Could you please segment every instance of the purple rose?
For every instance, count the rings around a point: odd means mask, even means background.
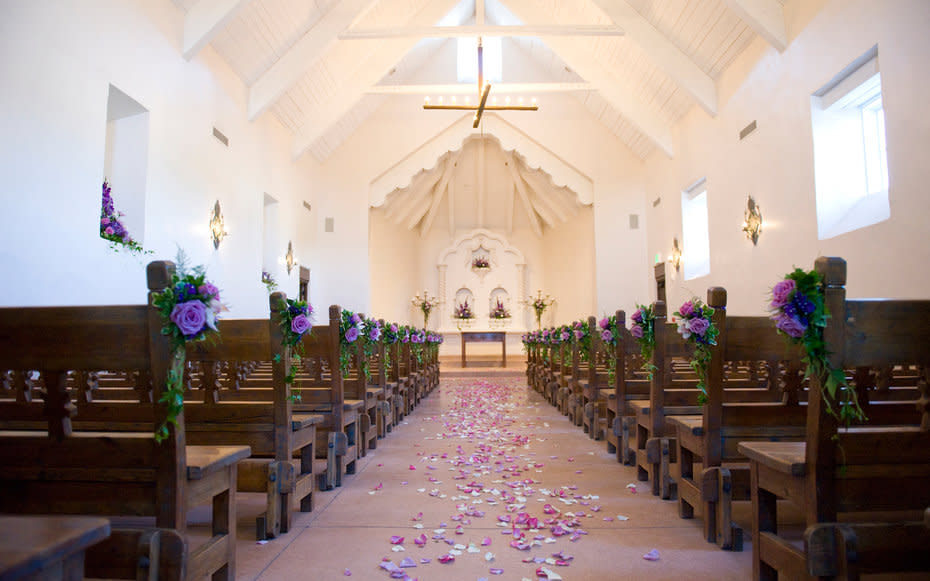
[[[638,324],[642,322],[643,316],[643,310],[641,309],[637,309],[631,316],[631,320],[634,322]]]
[[[599,325],[602,330],[604,330],[608,329],[610,323],[608,318],[604,317],[606,318],[602,318],[599,322]]]
[[[574,333],[576,339],[580,340],[584,337],[584,333],[581,329],[577,330]]]
[[[359,331],[358,328],[353,326],[348,329],[345,333],[345,338],[347,342],[351,343],[357,340],[359,335]]]
[[[687,301],[682,304],[678,311],[681,317],[688,317],[694,314],[694,306],[692,301]]]
[[[357,314],[353,314],[350,319],[350,322],[354,325],[361,323],[361,317]]]
[[[169,317],[171,321],[177,325],[182,334],[189,338],[196,335],[202,331],[206,325],[207,319],[206,307],[201,301],[196,300],[176,304]]]
[[[101,224],[103,225],[107,225],[110,223],[110,219],[107,217],[105,217],[101,219]]]
[[[698,317],[690,320],[689,323],[689,328],[691,332],[699,336],[703,337],[705,333],[710,326],[710,322],[706,319],[702,317]]]
[[[788,335],[794,338],[799,338],[803,336],[806,329],[806,325],[794,318],[785,314],[783,314],[776,318],[776,327]]]
[[[396,324],[391,324],[390,329],[392,333],[396,333],[398,332],[398,328]]]
[[[561,340],[563,341],[567,341],[569,340],[571,336],[569,332],[567,331],[563,331],[561,334]]]
[[[642,338],[644,334],[643,327],[635,323],[630,330],[631,335],[636,338]]]
[[[377,341],[379,338],[381,333],[381,329],[378,327],[373,327],[369,332],[369,339],[372,341]]]
[[[212,298],[219,299],[219,290],[216,286],[209,282],[206,282],[198,288],[199,294],[205,298],[210,299]]]
[[[613,335],[611,331],[607,329],[603,330],[601,336],[603,341],[607,342],[611,342],[613,339]]]
[[[785,279],[776,284],[773,288],[772,293],[773,299],[770,305],[774,308],[779,308],[788,302],[790,297],[796,288],[796,282],[791,279]]]
[[[114,234],[114,230],[112,227],[108,227],[105,229],[105,233],[109,235],[110,235]]]
[[[292,319],[291,324],[291,331],[299,336],[311,330],[312,325],[308,317],[303,314],[299,314]]]

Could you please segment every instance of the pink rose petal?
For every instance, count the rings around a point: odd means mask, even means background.
[[[657,549],[652,549],[647,553],[643,555],[643,559],[650,561],[658,561],[660,557],[659,553]]]

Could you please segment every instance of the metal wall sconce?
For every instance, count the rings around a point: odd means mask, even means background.
[[[680,270],[680,266],[682,261],[682,252],[678,241],[676,236],[673,240],[673,246],[672,253],[668,261],[668,262],[674,266],[676,272]]]
[[[292,245],[290,239],[287,242],[287,254],[284,255],[284,264],[287,268],[287,272],[289,275],[297,264],[297,260],[294,259],[294,246]]]
[[[747,238],[756,246],[759,236],[762,230],[763,220],[761,209],[755,202],[751,194],[748,198],[748,204],[744,216],[744,221],[742,231],[746,233]]]
[[[215,249],[218,249],[221,242],[228,234],[225,229],[224,219],[221,210],[219,201],[217,200],[214,206],[209,224],[211,236]]]
[[[293,242],[289,241],[285,258],[285,263],[288,275],[289,273],[290,275],[296,263],[293,251],[292,243]]]

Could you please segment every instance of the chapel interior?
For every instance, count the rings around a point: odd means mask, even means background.
[[[0,0],[0,181],[3,191],[0,303],[0,580],[27,579],[549,579],[930,579],[930,245],[927,240],[930,127],[930,1],[903,0]]]

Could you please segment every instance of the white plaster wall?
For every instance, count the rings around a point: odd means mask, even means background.
[[[809,269],[818,255],[842,256],[849,262],[848,292],[852,296],[928,297],[930,249],[926,237],[930,198],[926,194],[930,168],[925,159],[930,136],[930,121],[926,114],[930,84],[930,70],[925,61],[930,52],[930,4],[924,0],[877,1],[871,0],[812,0],[785,3],[790,46],[781,54],[757,39],[719,81],[721,107],[715,120],[696,107],[682,123],[674,160],[655,155],[645,164],[649,255],[669,256],[674,235],[681,239],[680,190],[702,177],[707,177],[711,239],[711,275],[688,281],[669,267],[668,295],[671,311],[693,294],[705,298],[708,286],[718,285],[727,288],[730,311],[739,314],[763,314],[770,287],[795,266]],[[810,95],[876,43],[878,47],[885,109],[891,209],[891,220],[828,240],[818,240],[815,207]],[[744,211],[750,193],[762,208],[766,226],[755,248],[740,230]],[[738,131],[755,119],[759,128],[741,143]],[[649,202],[660,196],[662,201],[654,210]]]
[[[596,314],[594,232],[593,213],[590,207],[580,208],[579,213],[560,227],[548,231],[543,241],[545,272],[543,291],[553,296],[558,302],[551,308],[552,313],[545,313],[543,318],[557,324],[564,324],[574,320],[585,319],[592,314]]]
[[[174,258],[177,245],[185,249],[194,264],[205,264],[236,317],[265,316],[268,298],[260,281],[261,262],[262,194],[267,191],[281,201],[280,224],[282,239],[294,238],[297,256],[308,256],[312,237],[298,236],[302,199],[311,199],[310,160],[294,164],[290,157],[290,136],[269,115],[249,124],[245,114],[246,89],[209,47],[190,63],[181,57],[182,13],[168,0],[67,0],[35,2],[0,0],[0,123],[0,192],[4,208],[0,229],[0,266],[8,283],[0,286],[0,305],[139,303],[146,299],[144,264],[151,258]],[[155,252],[145,259],[111,251],[97,233],[104,164],[107,94],[111,83],[147,107],[150,117],[144,246]],[[215,199],[220,199],[229,235],[217,252],[208,238],[207,222]],[[273,273],[288,294],[297,294],[297,269],[288,277],[282,262]],[[230,138],[229,148],[223,147],[211,136],[214,125]]]

